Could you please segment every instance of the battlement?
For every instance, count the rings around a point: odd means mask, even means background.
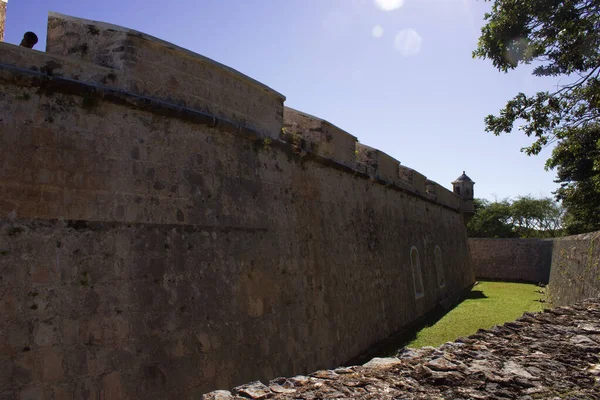
[[[289,142],[296,141],[299,145],[301,139],[305,141],[305,147],[322,156],[336,161],[346,166],[353,168],[356,161],[355,149],[357,138],[327,121],[288,107],[284,107],[284,127],[282,131],[282,139]]]
[[[233,69],[198,54],[146,34],[114,25],[62,15],[57,13],[50,13],[48,18],[47,53],[75,58],[122,72],[126,79],[118,87],[129,92],[163,100],[179,106],[193,109],[249,127],[269,136],[278,137],[281,125],[284,96],[264,85]]]
[[[296,146],[302,146],[306,150],[350,168],[357,172],[407,191],[456,210],[461,210],[462,199],[451,191],[432,181],[428,180],[425,176],[410,168],[401,165],[400,161],[377,149],[358,142],[356,137],[327,121],[288,107],[284,107],[284,126],[281,136],[283,140],[291,143]],[[466,209],[463,205],[462,210]]]
[[[206,115],[205,119],[215,126],[219,121],[238,126],[238,130],[254,130],[256,137],[266,137],[289,144],[299,152],[310,153],[355,172],[456,210],[461,210],[461,198],[437,184],[426,186],[427,178],[413,169],[401,165],[400,161],[379,150],[358,142],[356,137],[325,120],[284,106],[285,96],[233,69],[198,54],[146,34],[111,24],[72,17],[56,13],[49,13],[46,54],[2,43],[0,63],[6,67],[27,70],[88,84],[100,91],[107,89],[166,103],[172,107]]]

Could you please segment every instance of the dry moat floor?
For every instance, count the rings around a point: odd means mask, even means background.
[[[480,331],[473,335],[444,344],[437,348],[404,349],[395,357],[374,359],[365,365],[316,372],[310,375],[276,379],[267,384],[256,382],[227,391],[218,391],[205,395],[206,400],[257,399],[324,399],[343,398],[378,399],[600,399],[600,299],[582,301],[570,307],[562,307],[538,313],[526,313],[515,321]]]
[[[456,339],[476,333],[479,329],[486,329],[517,319],[525,312],[532,312],[541,311],[549,306],[545,301],[545,289],[536,285],[528,284],[500,282],[479,282],[473,288],[464,301],[439,319],[431,321],[428,325],[416,333],[416,337],[408,342],[407,346],[415,348],[426,346],[437,346]]]

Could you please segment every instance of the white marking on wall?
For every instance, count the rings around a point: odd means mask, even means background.
[[[410,255],[411,264],[414,287],[415,297],[416,299],[423,298],[425,295],[424,287],[420,262],[419,253],[416,247],[412,245]]]
[[[441,288],[445,287],[446,284],[444,271],[443,266],[441,247],[437,246],[436,244],[434,254],[435,252],[435,263],[438,281],[438,286]]]

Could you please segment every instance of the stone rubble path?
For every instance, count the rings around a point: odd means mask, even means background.
[[[437,348],[404,349],[394,358],[376,358],[363,365],[318,371],[309,375],[275,379],[267,385],[257,381],[228,391],[216,391],[204,395],[204,400],[281,399],[458,399],[600,399],[600,299],[584,301],[570,307],[562,307],[538,313],[526,313],[519,319],[491,329],[478,331],[475,335],[445,344]]]

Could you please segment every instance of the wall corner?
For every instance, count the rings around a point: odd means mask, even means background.
[[[6,19],[7,6],[8,0],[0,0],[0,42],[3,42],[4,40],[5,29]]]

